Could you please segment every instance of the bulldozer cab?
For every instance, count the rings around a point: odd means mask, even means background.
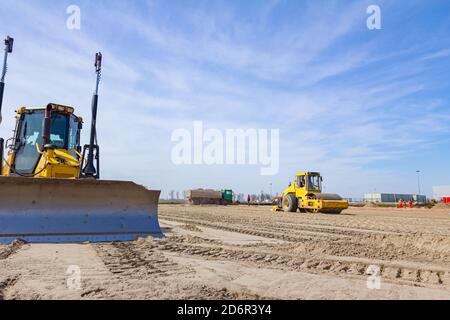
[[[320,173],[301,172],[296,174],[296,189],[302,189],[305,191],[309,193],[320,193],[322,189],[322,178],[320,174]]]
[[[33,109],[22,108],[17,111],[17,121],[14,136],[10,147],[14,155],[11,165],[18,174],[33,174],[40,159],[41,154],[39,150],[44,143],[44,118],[45,108]],[[49,141],[47,141],[51,148],[67,150],[73,158],[79,160],[78,154],[81,150],[80,141],[80,133],[82,126],[82,119],[73,114],[73,108],[54,104],[50,104],[47,108],[51,108],[51,115],[49,135]]]

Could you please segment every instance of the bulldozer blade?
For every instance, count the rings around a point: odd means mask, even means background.
[[[0,177],[0,244],[8,244],[18,239],[31,243],[70,243],[93,242],[131,241],[141,237],[163,237],[159,224],[157,212],[160,191],[149,190],[144,187],[129,181],[81,180],[32,178],[6,177]]]

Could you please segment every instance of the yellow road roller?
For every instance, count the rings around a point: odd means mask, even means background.
[[[281,195],[277,200],[277,204],[273,207],[273,211],[277,212],[281,211],[288,212],[297,212],[298,209],[302,212],[338,214],[349,207],[349,202],[336,194],[332,194],[322,193],[322,185],[323,179],[319,172],[298,172],[295,177],[294,183],[291,183],[287,189],[283,191]]]

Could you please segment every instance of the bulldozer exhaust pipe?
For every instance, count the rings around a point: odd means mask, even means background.
[[[2,121],[1,111],[2,111],[3,96],[4,94],[4,89],[5,85],[4,82],[0,82],[0,125]]]
[[[86,167],[84,169],[84,173],[85,177],[90,178],[88,177],[94,178],[97,176],[98,179],[99,177],[99,173],[96,169],[94,165],[94,150],[96,130],[97,107],[98,103],[98,95],[94,95],[92,99],[92,114],[90,140],[88,147],[88,154]]]
[[[0,176],[4,175],[3,174],[3,166],[4,150],[4,139],[2,138],[0,138]]]
[[[3,99],[5,83],[4,84],[6,74],[7,72],[7,62],[8,54],[13,52],[13,47],[14,39],[8,36],[5,40],[5,50],[3,64],[2,71],[0,79],[0,125],[2,121],[2,113],[1,115]]]
[[[44,147],[50,144],[51,124],[51,115],[52,107],[50,103],[46,108],[43,123],[43,145]]]

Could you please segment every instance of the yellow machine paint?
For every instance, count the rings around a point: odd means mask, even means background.
[[[328,194],[322,193],[322,183],[323,179],[319,172],[297,172],[294,183],[291,183],[287,189],[285,189],[278,200],[277,205],[273,207],[273,211],[295,212],[299,210],[303,212],[322,213],[339,214],[343,210],[349,207],[348,201],[343,199],[338,194]]]
[[[15,135],[12,139],[7,157],[3,163],[2,176],[16,176],[40,178],[51,178],[74,179],[80,178],[82,163],[82,157],[80,153],[79,138],[83,122],[82,118],[74,115],[74,109],[70,107],[56,104],[50,104],[45,108],[28,108],[22,107],[16,111],[16,126]],[[68,126],[62,127],[62,132],[52,134],[56,142],[62,141],[62,137],[65,132],[72,132],[74,138],[71,145],[67,143],[45,146],[37,141],[41,132],[38,127],[32,128],[36,131],[31,134],[26,132],[28,128],[27,118],[43,115],[48,110],[60,119],[68,118],[66,120]],[[27,156],[29,164],[28,168],[17,169],[16,158],[17,153],[27,148]]]
[[[96,131],[97,108],[102,56],[99,52],[95,60],[97,79],[95,92],[92,101],[92,114],[89,144],[81,145],[80,136],[84,119],[75,115],[72,107],[51,103],[42,108],[19,108],[16,112],[16,122],[13,137],[5,141],[0,137],[0,244],[8,244],[17,239],[38,243],[64,243],[126,241],[149,236],[162,237],[157,214],[160,191],[147,189],[130,181],[116,181],[100,180],[100,157]],[[6,70],[7,55],[12,52],[13,39],[8,37],[5,41],[6,46],[3,70],[0,80],[0,123]]]

